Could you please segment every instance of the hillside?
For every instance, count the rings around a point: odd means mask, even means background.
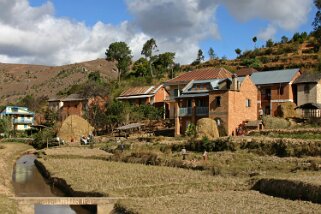
[[[93,71],[99,71],[104,79],[109,80],[115,79],[117,76],[117,70],[114,64],[103,59],[98,59],[96,60],[61,66],[48,66],[38,65],[16,64],[8,64],[0,63],[0,95],[1,99],[0,104],[4,105],[10,103],[15,103],[18,99],[27,95],[32,95],[36,97],[45,96],[51,97],[55,95],[60,91],[72,85],[83,82],[87,79],[88,74]]]
[[[294,68],[300,68],[304,70],[313,70],[320,62],[321,54],[314,38],[312,37],[308,37],[303,40],[299,41],[292,41],[275,43],[268,47],[256,48],[252,50],[246,50],[235,59],[234,60],[218,59],[213,59],[196,66],[197,67],[220,66],[226,67],[230,70],[235,71],[241,68],[248,67],[252,67],[260,71],[273,70],[279,69]],[[183,70],[190,70],[196,68],[193,66],[187,65],[189,66],[183,66]]]

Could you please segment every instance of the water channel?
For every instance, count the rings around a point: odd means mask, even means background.
[[[21,197],[64,197],[64,195],[59,189],[51,187],[42,176],[38,170],[34,163],[36,156],[32,154],[24,155],[17,160],[13,172],[13,177],[12,177],[15,194],[16,196]],[[94,213],[80,206],[56,205],[35,205],[35,214],[89,214]]]

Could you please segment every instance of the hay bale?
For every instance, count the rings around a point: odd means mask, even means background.
[[[83,118],[79,116],[75,115],[70,115],[64,120],[58,133],[59,138],[65,141],[66,142],[79,142],[81,137],[84,136],[88,136],[90,132],[91,133],[93,132],[94,128]]]
[[[197,121],[196,130],[197,133],[196,134],[197,139],[202,139],[200,138],[206,137],[211,140],[219,137],[219,133],[217,125],[215,120],[208,118],[202,118]]]
[[[278,117],[287,118],[293,118],[298,116],[296,110],[295,111],[296,105],[296,104],[292,102],[286,102],[281,104],[280,104],[277,109],[277,115]]]

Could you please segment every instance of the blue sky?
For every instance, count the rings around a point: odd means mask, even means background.
[[[312,0],[208,0],[89,0],[50,0],[1,0],[0,5],[0,62],[29,63],[55,65],[84,61],[104,57],[104,53],[109,44],[116,41],[125,41],[131,49],[135,60],[141,56],[140,51],[145,41],[152,37],[156,39],[160,52],[170,51],[176,53],[176,60],[182,64],[191,63],[196,57],[197,51],[200,47],[206,56],[211,46],[219,57],[225,56],[231,59],[236,57],[234,49],[248,50],[254,47],[252,40],[254,36],[258,37],[257,47],[262,46],[269,37],[278,42],[284,34],[290,38],[295,32],[312,31],[311,25],[316,11]]]

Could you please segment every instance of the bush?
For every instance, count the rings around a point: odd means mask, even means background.
[[[189,123],[185,132],[185,135],[191,137],[195,137],[196,135],[196,128],[194,124],[193,123]]]
[[[47,141],[51,141],[56,135],[56,132],[51,128],[46,128],[36,134],[34,140],[31,145],[35,147],[37,149],[41,149],[46,147]]]
[[[288,128],[290,125],[289,121],[286,120],[282,118],[280,118],[269,116],[265,116],[261,119],[263,120],[264,127],[268,129],[281,129]]]

